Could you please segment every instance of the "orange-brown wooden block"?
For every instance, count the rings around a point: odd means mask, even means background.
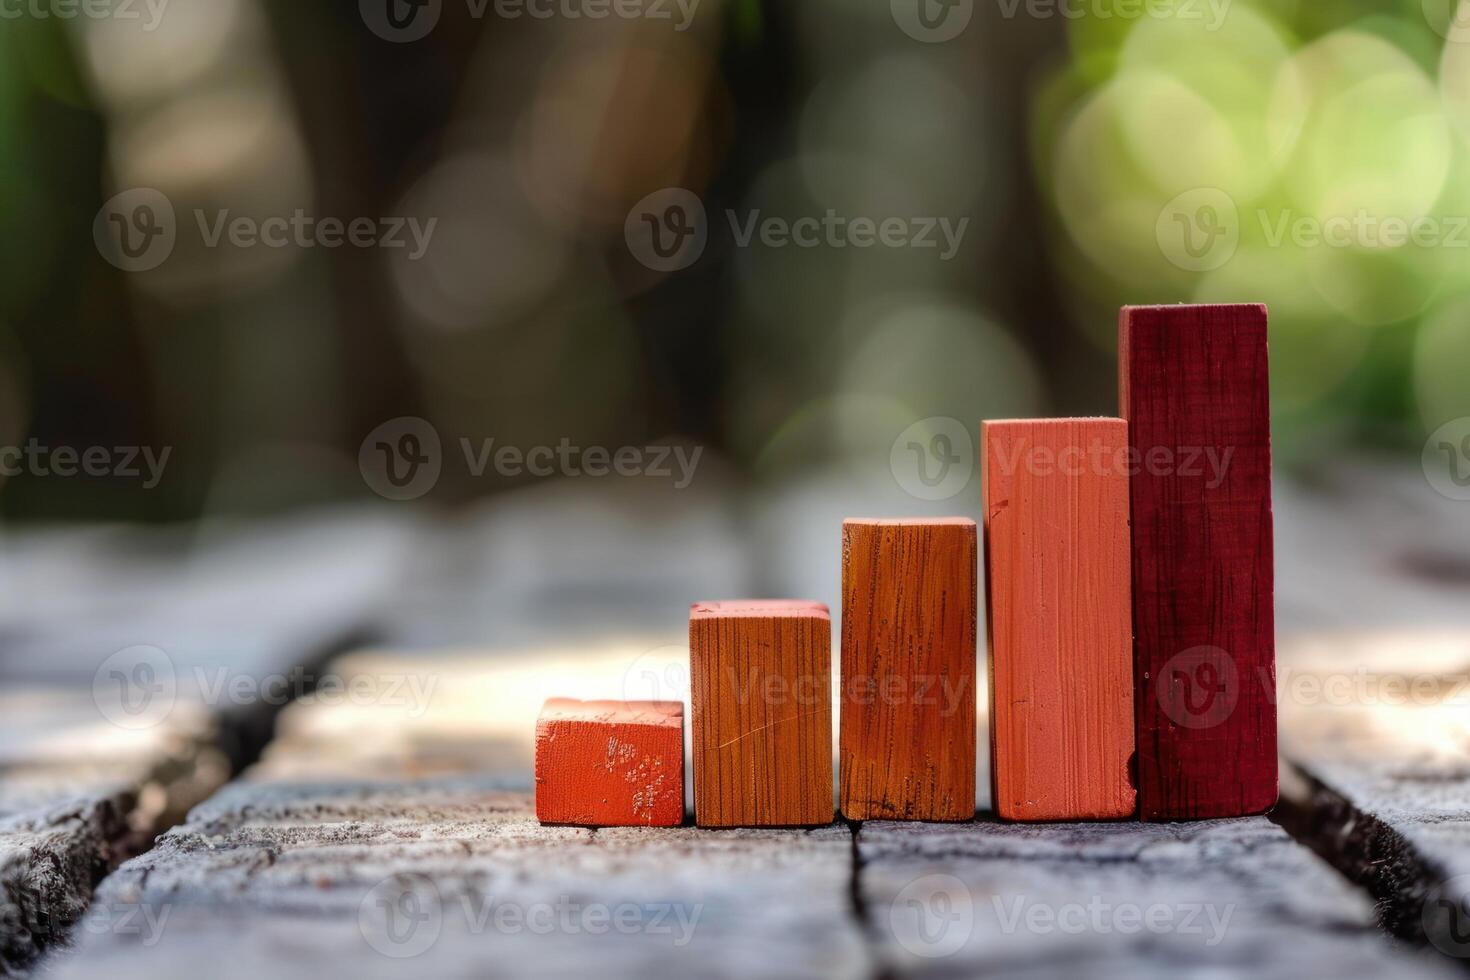
[[[936,520],[849,520],[843,528],[842,699],[840,730],[841,810],[850,819],[965,821],[975,816],[977,526],[967,518]]]
[[[535,759],[535,797],[537,816],[542,823],[600,827],[627,826],[679,826],[684,820],[683,742],[683,705],[678,702],[630,702],[553,699],[546,701],[537,723]]]
[[[1118,418],[987,422],[982,425],[990,696],[992,797],[997,816],[1012,821],[1049,821],[1126,818],[1135,813],[1136,793],[1129,774],[1135,743],[1133,696],[1127,424]]]
[[[833,818],[831,691],[831,626],[828,608],[820,603],[785,601],[699,603],[692,607],[690,623],[691,685],[695,820],[702,827],[810,826],[830,823]]]

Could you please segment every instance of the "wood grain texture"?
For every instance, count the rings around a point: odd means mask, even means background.
[[[1273,536],[1266,307],[1258,305],[1124,308],[1120,320],[1121,400],[1131,439],[1131,496],[1139,805],[1142,820],[1163,820],[1239,816],[1267,812],[1278,793],[1273,598]]]
[[[1126,422],[1115,418],[985,422],[982,427],[991,743],[992,807],[1006,821],[1051,821],[1125,818],[1136,812],[1136,793],[1129,773],[1135,744],[1134,725]]]
[[[782,827],[823,825],[832,821],[831,616],[825,604],[796,601],[702,602],[691,609],[690,640],[695,815],[698,827]]]
[[[843,528],[842,703],[839,752],[842,814],[852,820],[884,819],[946,822],[970,820],[975,816],[977,527],[970,519],[892,521],[848,520]]]
[[[587,702],[553,698],[545,704],[537,724],[535,764],[536,813],[542,823],[598,827],[625,826],[677,826],[683,823],[683,705],[678,702]]]

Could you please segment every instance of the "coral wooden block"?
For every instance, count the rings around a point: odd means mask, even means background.
[[[1121,400],[1130,428],[1132,459],[1131,497],[1139,806],[1143,820],[1229,817],[1263,813],[1274,805],[1278,793],[1273,594],[1273,537],[1266,308],[1262,305],[1126,307],[1120,317]]]
[[[848,520],[843,529],[840,769],[841,813],[853,820],[965,821],[975,816],[977,527],[972,519],[933,520]]]
[[[831,689],[831,623],[828,608],[820,603],[782,601],[698,603],[692,607],[690,622],[691,686],[695,816],[700,827],[755,827],[810,826],[831,823],[833,816]]]
[[[684,815],[683,742],[683,705],[678,702],[630,702],[553,699],[546,701],[537,723],[535,761],[535,797],[537,816],[542,823],[600,827],[629,826],[680,826]]]
[[[1127,449],[1127,424],[1118,418],[986,422],[982,428],[993,807],[1002,819],[1021,821],[1117,819],[1134,815],[1137,799],[1129,771],[1135,744],[1133,692]]]

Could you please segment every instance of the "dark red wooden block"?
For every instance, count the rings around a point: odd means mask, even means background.
[[[1121,412],[1130,424],[1130,456],[1139,810],[1142,820],[1200,819],[1265,813],[1278,795],[1273,592],[1273,541],[1266,307],[1259,305],[1125,307],[1120,318]]]

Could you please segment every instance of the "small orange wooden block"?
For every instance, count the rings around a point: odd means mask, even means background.
[[[985,422],[982,427],[984,474],[993,807],[1000,818],[1019,822],[1126,818],[1135,812],[1136,792],[1129,775],[1134,742],[1127,423],[1116,418]]]
[[[546,701],[537,723],[535,761],[535,796],[537,816],[542,823],[598,827],[633,826],[680,826],[684,818],[683,739],[683,705],[678,702],[630,702],[553,699]]]
[[[846,521],[843,528],[842,701],[840,743],[842,812],[847,818],[949,822],[972,820],[976,810],[976,674],[977,526],[971,519]]]
[[[785,601],[699,603],[692,607],[690,623],[691,685],[695,820],[700,827],[762,827],[822,825],[833,820],[831,689],[831,623],[828,608],[820,603]]]

